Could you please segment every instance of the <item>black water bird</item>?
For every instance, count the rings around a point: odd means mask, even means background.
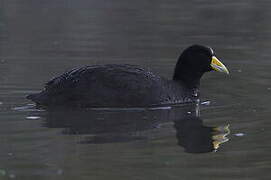
[[[199,98],[198,96],[200,79],[204,73],[213,70],[229,74],[227,68],[216,58],[213,50],[209,47],[198,45],[193,45],[184,50],[180,56],[177,62],[172,80],[168,80],[161,77],[146,69],[133,65],[124,64],[120,65],[115,64],[101,65],[86,66],[79,68],[73,69],[49,81],[40,93],[28,95],[27,98],[35,102],[37,105],[45,107],[76,107],[80,108],[91,107],[147,107],[192,102]]]

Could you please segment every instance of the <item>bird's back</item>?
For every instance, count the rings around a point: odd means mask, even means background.
[[[180,86],[175,82],[166,80],[148,70],[139,67],[134,65],[103,65],[87,66],[74,69],[65,73],[60,76],[53,79],[47,83],[44,90],[40,93],[28,96],[28,98],[32,100],[38,104],[50,106],[57,105],[69,105],[83,107],[129,107],[148,106],[165,104],[169,103],[173,103],[177,101],[190,101],[187,93],[184,87]]]

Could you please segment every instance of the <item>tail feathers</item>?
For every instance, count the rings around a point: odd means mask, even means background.
[[[42,93],[38,93],[34,94],[31,94],[25,97],[30,100],[31,100],[36,103],[39,104],[44,104],[45,98],[44,94]]]
[[[27,95],[26,98],[30,100],[31,100],[35,99],[36,94],[29,94],[31,95]]]

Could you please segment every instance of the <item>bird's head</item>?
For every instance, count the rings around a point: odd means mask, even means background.
[[[222,72],[228,74],[229,74],[229,72],[225,65],[216,57],[214,52],[212,48],[206,46],[200,45],[192,45],[183,51],[179,58],[175,68],[175,70],[173,78],[175,80],[181,80],[185,82],[187,84],[193,86],[193,84],[198,83],[201,77],[205,72],[214,71]]]

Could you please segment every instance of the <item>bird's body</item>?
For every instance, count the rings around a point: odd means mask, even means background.
[[[60,76],[53,79],[47,83],[44,90],[40,93],[28,96],[38,104],[45,105],[66,105],[78,107],[136,107],[155,106],[165,104],[171,104],[191,102],[195,99],[193,90],[180,83],[171,80],[167,80],[159,76],[148,70],[146,70],[138,66],[125,64],[122,65],[113,64],[101,65],[87,66],[74,69],[65,73]]]
[[[121,65],[112,64],[106,65],[100,65],[86,66],[69,71],[53,79],[47,83],[43,91],[39,93],[27,96],[27,98],[42,106],[61,106],[78,107],[82,108],[89,107],[145,107],[192,102],[198,99],[199,83],[201,77],[204,73],[212,70],[212,68],[219,71],[229,72],[224,65],[214,57],[213,50],[210,48],[198,45],[194,45],[186,49],[179,58],[175,68],[173,80],[168,80],[161,77],[148,70],[142,68],[138,66],[125,64]]]

